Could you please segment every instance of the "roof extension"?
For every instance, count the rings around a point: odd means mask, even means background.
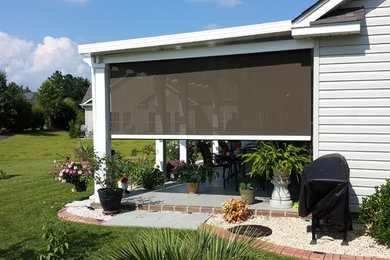
[[[78,50],[80,54],[106,54],[114,52],[129,51],[133,51],[150,48],[152,49],[156,48],[170,46],[178,48],[190,45],[211,45],[222,42],[245,38],[248,39],[286,35],[290,34],[291,28],[291,21],[279,21],[281,22],[276,22],[234,27],[186,33],[160,36],[125,40],[79,45]]]

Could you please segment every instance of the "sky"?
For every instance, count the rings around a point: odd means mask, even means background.
[[[82,57],[77,52],[77,46],[81,44],[128,39],[222,28],[286,20],[292,20],[317,1],[315,0],[0,0],[0,70],[6,70],[8,82],[13,81],[21,85],[29,86],[31,90],[36,91],[47,77],[57,70],[77,76],[90,78],[90,68],[82,61]]]

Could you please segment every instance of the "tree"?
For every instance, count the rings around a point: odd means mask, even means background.
[[[55,118],[60,114],[62,109],[64,105],[61,91],[53,82],[49,80],[45,80],[39,89],[37,96],[38,103],[44,108],[45,114],[45,118],[46,124],[48,128],[52,128],[52,124]]]
[[[75,120],[76,116],[80,109],[78,105],[81,101],[90,84],[88,80],[81,77],[74,77],[69,74],[63,75],[60,71],[56,71],[44,81],[41,87],[39,88],[37,98],[39,104],[43,107],[45,112],[46,124],[49,128],[53,127],[63,129],[68,129],[70,120]]]
[[[20,131],[31,127],[31,104],[27,101],[23,99],[24,88],[13,82],[7,84],[7,77],[5,71],[0,71],[0,127],[4,127],[11,131]]]
[[[32,128],[35,129],[40,128],[38,129],[43,129],[45,121],[44,110],[41,105],[33,105],[32,108],[32,120],[31,125],[32,123]]]
[[[72,98],[78,105],[82,100],[90,84],[89,80],[81,77],[74,77],[70,74],[62,75],[61,71],[56,71],[47,79],[50,81],[62,91],[62,96],[64,99],[68,97]]]

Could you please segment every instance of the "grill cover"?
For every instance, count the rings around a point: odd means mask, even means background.
[[[341,154],[330,154],[319,158],[310,164],[306,165],[303,172],[299,202],[299,214],[301,217],[305,217],[311,213],[314,218],[326,220],[330,224],[336,225],[341,228],[346,229],[352,225],[349,209],[349,168],[346,160]]]

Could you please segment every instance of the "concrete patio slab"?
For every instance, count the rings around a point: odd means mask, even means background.
[[[219,173],[220,178],[216,178],[210,183],[206,182],[200,184],[199,194],[188,194],[185,184],[179,183],[175,181],[170,181],[160,188],[153,190],[148,190],[141,188],[133,190],[128,194],[124,195],[122,200],[122,204],[127,205],[135,204],[138,205],[176,205],[187,206],[210,207],[220,208],[223,202],[232,197],[239,198],[241,194],[236,189],[237,182],[233,179],[223,187],[222,173]],[[258,181],[254,181],[257,185],[256,200],[254,204],[250,205],[250,209],[259,210],[277,210],[279,209],[270,207],[269,203],[272,190],[272,185],[269,183],[262,188]],[[283,211],[293,212],[297,212],[297,210],[292,208],[290,209],[283,209]],[[242,178],[242,175],[237,178]]]
[[[126,226],[149,227],[160,227],[189,229],[193,229],[195,230],[207,220],[211,215],[211,214],[198,213],[194,214],[189,214],[177,212],[157,212],[135,211],[130,211],[119,214],[106,221],[103,225],[110,226]]]

